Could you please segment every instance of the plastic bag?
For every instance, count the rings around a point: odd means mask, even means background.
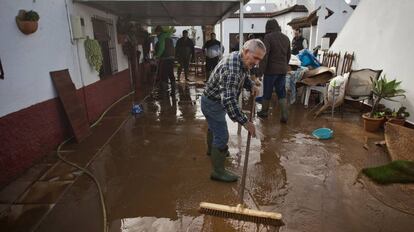
[[[319,62],[316,58],[308,49],[303,49],[298,55],[299,58],[301,62],[301,66],[307,67],[310,66],[314,68],[320,67],[320,63]]]

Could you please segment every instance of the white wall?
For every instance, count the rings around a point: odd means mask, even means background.
[[[407,91],[406,96],[407,98],[398,103],[384,102],[387,106],[398,107],[402,104],[406,107],[411,114],[410,121],[414,123],[414,81],[412,69],[412,57],[414,53],[414,47],[411,46],[414,36],[414,31],[410,29],[414,20],[414,14],[411,13],[414,8],[414,1],[408,0],[391,1],[383,0],[362,0],[348,21],[331,48],[331,50],[344,52],[346,51],[355,52],[355,59],[353,63],[353,69],[368,68],[379,69],[383,69],[383,73],[387,74],[387,77],[392,79],[396,78],[402,82],[402,88]]]
[[[114,33],[116,38],[116,26],[117,16],[112,15],[81,4],[74,4],[72,9],[71,14],[82,17],[85,22],[85,36],[89,36],[89,38],[94,38],[93,28],[92,23],[92,17],[98,16],[103,19],[108,19],[113,22],[115,32]],[[82,87],[82,81],[80,78],[80,74],[82,74],[83,81],[86,86],[100,80],[98,74],[89,64],[86,59],[85,54],[84,43],[84,39],[76,41],[74,46],[75,52],[79,50],[79,57],[75,56],[74,58],[78,67],[79,67],[78,63],[80,63],[81,65],[79,72],[79,87],[77,84],[77,88]],[[117,59],[118,67],[118,71],[124,70],[128,68],[128,62],[127,57],[123,54],[121,45],[116,42]],[[78,57],[81,60],[78,62]]]
[[[353,9],[347,4],[346,4],[344,0],[325,0],[320,2],[321,9],[317,12],[318,18],[318,32],[316,40],[316,45],[320,45],[321,39],[326,33],[339,33],[353,12]],[[331,16],[326,19],[325,18],[328,14],[327,7],[334,12]],[[318,4],[315,8],[319,7]]]
[[[230,33],[239,33],[239,19],[237,18],[230,18],[225,20],[224,20],[222,24],[223,26],[223,39],[220,38],[220,27],[218,23],[215,28],[215,32],[217,36],[217,39],[221,41],[225,49],[225,54],[228,54],[230,50],[229,47],[229,41]],[[263,18],[245,18],[243,21],[243,33],[264,33],[265,31],[265,27],[266,21],[269,19]],[[254,25],[252,30],[252,24]]]
[[[80,79],[80,75],[76,45],[71,44],[68,22],[65,7],[65,0],[42,1],[14,0],[0,0],[0,56],[5,74],[5,79],[0,81],[0,117],[55,97],[56,93],[52,84],[49,72],[68,68],[76,88],[82,87],[82,82]],[[32,10],[36,10],[40,16],[38,31],[33,34],[27,36],[20,32],[15,23],[15,17],[19,9]],[[87,34],[91,35],[92,26],[90,20],[90,15],[99,15],[105,17],[115,18],[114,16],[95,10],[89,12],[90,8],[79,5],[73,6],[71,0],[67,0],[70,13],[76,15],[81,15],[85,17],[86,29]],[[80,58],[85,84],[89,84],[99,80],[97,73],[90,71],[91,69],[87,63],[84,54],[83,43],[79,43]],[[122,54],[122,50],[120,46],[117,47],[118,57],[118,71],[124,70],[128,65],[126,58]]]
[[[298,5],[307,5],[305,4],[309,1],[307,0],[268,0],[265,2],[270,3],[274,3],[277,7],[278,10],[281,10],[292,6],[297,4]]]

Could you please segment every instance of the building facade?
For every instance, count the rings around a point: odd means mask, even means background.
[[[68,69],[80,100],[85,105],[89,122],[94,122],[106,108],[119,98],[131,91],[128,62],[116,37],[116,16],[69,0],[39,1],[7,0],[0,2],[0,56],[3,72],[0,84],[0,186],[11,180],[44,155],[57,147],[61,142],[72,134],[69,123],[58,98],[49,73],[53,71]],[[85,56],[84,39],[74,39],[73,32],[75,28],[85,38],[101,38],[100,43],[105,44],[106,54],[104,58],[105,73],[99,73],[92,68],[87,61]],[[34,10],[39,14],[38,28],[35,33],[28,35],[23,34],[18,28],[15,21],[16,16],[21,8],[27,11]],[[98,33],[103,30],[108,33],[103,36]],[[71,24],[76,20],[77,24]]]

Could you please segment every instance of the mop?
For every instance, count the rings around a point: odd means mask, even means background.
[[[240,190],[240,203],[236,206],[231,206],[219,204],[210,203],[206,202],[201,202],[199,208],[199,212],[203,214],[219,217],[230,218],[238,220],[254,222],[254,223],[268,225],[279,226],[283,225],[281,213],[272,212],[268,212],[257,210],[249,209],[245,207],[243,199],[244,199],[244,195],[246,180],[248,162],[250,147],[251,134],[248,133],[245,156],[242,179]],[[252,118],[254,114],[255,109],[255,105],[254,96],[252,96],[251,99],[252,108],[249,117],[249,121],[252,122]]]

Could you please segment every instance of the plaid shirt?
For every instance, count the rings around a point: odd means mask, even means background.
[[[249,78],[249,70],[244,67],[241,57],[241,53],[236,51],[231,53],[227,56],[223,57],[214,69],[211,74],[204,93],[205,96],[212,100],[220,101],[226,112],[232,120],[244,125],[248,120],[247,116],[242,112],[238,104],[238,97],[240,94],[242,88],[242,84],[245,83],[243,87],[250,91],[253,85]]]

